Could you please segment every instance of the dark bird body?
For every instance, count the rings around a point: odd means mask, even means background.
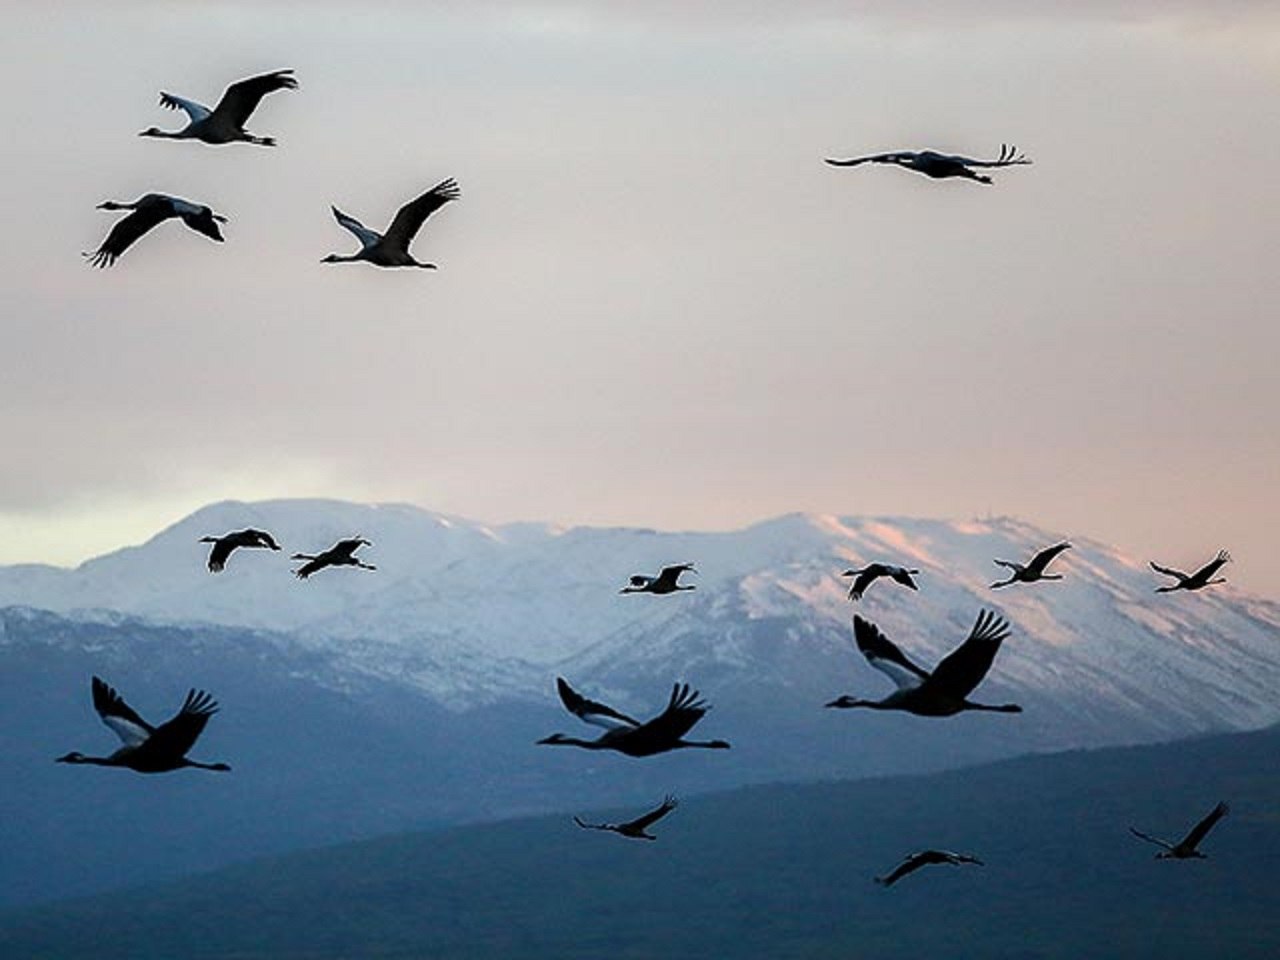
[[[692,562],[663,567],[656,577],[641,575],[632,575],[627,586],[619,590],[621,594],[638,593],[648,593],[658,595],[664,595],[681,591],[690,591],[696,589],[694,585],[682,585],[678,582],[681,574],[685,572],[697,573]]]
[[[998,168],[1032,163],[1012,146],[1002,144],[999,158],[995,160],[980,160],[957,155],[942,154],[931,150],[921,151],[897,151],[846,159],[825,159],[826,164],[839,167],[851,167],[866,163],[891,164],[937,179],[952,178],[963,178],[986,184],[992,184],[991,178],[982,174],[975,173],[973,168]]]
[[[207,564],[210,572],[219,572],[223,570],[231,553],[238,548],[264,548],[277,551],[281,549],[268,532],[253,529],[247,529],[226,534],[221,537],[208,536],[201,538],[200,542],[215,544],[210,551]]]
[[[369,570],[376,570],[375,566],[365,563],[354,556],[355,551],[362,546],[373,546],[370,542],[362,538],[352,538],[339,541],[331,548],[316,555],[298,553],[292,554],[291,559],[308,561],[294,572],[297,577],[304,580],[320,570],[333,566],[353,566]]]
[[[332,206],[332,213],[338,223],[354,235],[361,242],[361,248],[356,254],[348,256],[330,254],[323,258],[322,263],[337,263],[362,261],[381,267],[413,267],[436,269],[436,264],[416,260],[409,252],[409,246],[428,216],[448,202],[460,198],[460,190],[455,180],[449,177],[399,210],[385,233],[380,234],[364,226],[361,222]]]
[[[116,223],[98,249],[92,253],[83,254],[91,264],[101,268],[113,265],[118,258],[143,235],[167,219],[181,218],[185,225],[217,242],[224,240],[218,224],[227,222],[225,217],[214,213],[209,207],[164,194],[150,193],[131,203],[106,201],[98,205],[97,209],[110,210],[132,210],[130,214]]]
[[[1225,577],[1214,578],[1215,574],[1227,563],[1231,561],[1230,555],[1224,550],[1220,550],[1214,559],[1193,573],[1189,575],[1175,569],[1159,565],[1153,562],[1149,563],[1154,571],[1176,579],[1175,583],[1156,588],[1156,593],[1165,593],[1181,590],[1196,591],[1208,586],[1227,582]]]
[[[657,840],[655,836],[645,831],[648,827],[668,814],[679,804],[673,796],[667,796],[660,806],[633,820],[617,824],[605,823],[592,824],[585,822],[575,815],[574,821],[580,828],[613,832],[632,839]]]
[[[150,725],[125,703],[116,691],[95,675],[91,683],[94,707],[103,722],[119,736],[124,745],[108,757],[90,757],[74,751],[58,758],[58,762],[123,767],[142,773],[160,773],[188,767],[217,771],[229,771],[230,767],[224,763],[206,764],[188,759],[186,755],[202,732],[211,716],[218,711],[218,704],[204,691],[190,690],[178,714],[158,728]]]
[[[942,864],[953,865],[969,864],[983,865],[982,861],[972,856],[934,849],[909,854],[895,869],[885,876],[874,878],[876,883],[888,887],[909,874],[925,866]]]
[[[910,569],[900,566],[876,562],[859,569],[850,569],[843,572],[841,576],[855,578],[849,589],[848,596],[850,600],[859,601],[866,590],[878,579],[886,577],[913,590],[919,589],[912,577],[919,574],[919,569]]]
[[[264,96],[277,90],[297,88],[297,82],[289,68],[242,80],[232,84],[225,90],[216,107],[212,110],[202,104],[164,92],[160,93],[160,104],[169,109],[180,109],[188,115],[189,123],[182,130],[166,131],[153,127],[141,132],[139,136],[173,139],[194,139],[214,146],[234,142],[246,142],[262,146],[276,146],[275,138],[254,136],[244,129],[244,125]]]
[[[1015,583],[1031,583],[1043,580],[1060,580],[1064,578],[1059,574],[1049,574],[1045,571],[1050,562],[1064,551],[1071,548],[1071,544],[1065,541],[1039,551],[1026,565],[998,559],[992,561],[996,564],[1011,570],[1011,575],[1005,580],[990,584],[991,589],[996,589]]]
[[[1156,854],[1156,859],[1207,859],[1206,855],[1198,850],[1198,846],[1210,831],[1229,811],[1229,806],[1224,802],[1219,802],[1208,815],[1195,825],[1183,839],[1175,843],[1141,832],[1131,826],[1129,831],[1138,838],[1163,848],[1162,852]]]
[[[843,708],[862,707],[881,710],[899,710],[922,716],[943,717],[970,710],[1012,713],[1021,712],[1021,707],[1015,704],[994,706],[972,702],[967,698],[986,676],[1003,641],[1010,634],[1006,622],[990,611],[982,611],[965,641],[939,663],[931,674],[915,664],[872,623],[859,616],[854,617],[855,638],[858,648],[871,666],[882,672],[897,684],[898,689],[879,701],[858,699],[846,695],[828,703],[826,707]]]
[[[604,728],[605,732],[595,740],[583,740],[556,733],[537,742],[546,745],[569,745],[591,750],[614,750],[632,757],[644,757],[684,748],[728,749],[730,744],[722,740],[693,741],[682,739],[705,714],[709,708],[687,684],[675,684],[666,710],[643,724],[601,703],[590,700],[573,690],[563,678],[557,678],[557,690],[566,709],[587,723]]]

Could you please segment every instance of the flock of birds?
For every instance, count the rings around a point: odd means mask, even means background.
[[[915,663],[870,620],[853,616],[854,643],[868,664],[891,679],[896,689],[877,701],[844,695],[826,704],[829,708],[902,711],[925,717],[948,717],[964,711],[1021,712],[1019,704],[988,705],[968,699],[985,678],[1010,630],[1004,618],[984,609],[964,641],[929,672]],[[159,773],[190,767],[225,773],[228,764],[198,762],[187,756],[219,706],[205,691],[190,690],[177,715],[156,728],[145,721],[102,678],[91,678],[93,709],[123,743],[113,754],[99,758],[71,751],[58,762],[129,768],[140,773]],[[615,751],[635,758],[688,748],[729,749],[728,741],[686,739],[710,707],[690,685],[675,683],[663,712],[642,722],[574,690],[564,678],[556,678],[560,701],[570,714],[605,731],[593,740],[554,733],[537,743]],[[267,94],[298,87],[293,71],[285,68],[231,83],[214,108],[162,91],[160,105],[187,114],[187,125],[174,131],[150,127],[139,136],[220,144],[241,142],[271,148],[276,140],[248,132],[244,126]],[[435,264],[417,260],[408,249],[429,215],[461,196],[456,180],[445,179],[399,209],[386,231],[380,234],[333,206],[333,218],[361,243],[352,255],[329,254],[323,263],[364,262],[381,267],[436,268]],[[152,192],[132,202],[106,201],[98,209],[130,212],[115,224],[96,250],[84,255],[94,267],[110,267],[138,240],[167,219],[180,219],[187,227],[219,243],[224,240],[220,227],[228,220],[208,206]],[[991,185],[991,177],[977,171],[1032,163],[1012,146],[1003,145],[996,160],[984,160],[929,151],[898,151],[824,162],[838,168],[870,163],[894,165],[935,179],[960,178]],[[293,571],[301,581],[329,567],[377,568],[355,556],[358,549],[373,545],[363,537],[352,537],[316,554],[293,553],[290,558],[304,563]],[[1009,574],[990,588],[1063,579],[1047,569],[1071,545],[1064,541],[1041,550],[1025,563],[995,559]],[[211,573],[223,571],[233,551],[244,548],[281,549],[269,532],[247,529],[201,539],[212,546],[206,563]],[[842,573],[851,580],[848,599],[858,602],[875,582],[884,578],[916,591],[919,571],[881,561]],[[1137,838],[1161,846],[1161,859],[1202,858],[1198,845],[1229,808],[1221,802],[1180,841],[1173,843],[1130,828]],[[656,575],[633,575],[619,593],[663,595],[695,590],[680,577],[697,571],[691,563],[666,566]],[[876,882],[888,887],[927,865],[983,864],[976,856],[929,848],[912,854]],[[657,808],[625,823],[589,823],[574,817],[579,828],[613,832],[630,839],[655,840],[647,829],[677,808],[677,799],[668,795]],[[1225,581],[1216,575],[1231,558],[1225,551],[1191,575],[1152,562],[1152,569],[1175,580],[1156,592],[1195,591]]]

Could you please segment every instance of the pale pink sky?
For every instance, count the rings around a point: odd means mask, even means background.
[[[1279,235],[1280,21],[1272,4],[1085,4],[949,4],[775,4],[561,4],[329,4],[7,5],[0,39],[8,229],[0,237],[6,363],[0,387],[0,562],[73,561],[137,540],[210,499],[314,495],[409,502],[494,522],[517,519],[715,529],[793,510],[947,516],[1006,513],[1188,567],[1227,546],[1237,585],[1280,596],[1280,557],[1269,547],[1279,522]],[[135,132],[181,121],[155,105],[159,89],[212,102],[230,80],[279,66],[296,68],[302,89],[268,97],[249,128],[279,138],[277,150],[148,141]],[[438,273],[321,266],[321,256],[354,245],[329,217],[330,202],[381,229],[399,204],[447,175],[458,178],[464,197],[431,220],[414,247]],[[114,221],[93,205],[155,189],[209,203],[231,218],[222,247],[168,224],[103,273],[80,263]],[[821,157],[903,147],[994,154],[1003,140],[1018,144],[1036,164],[998,173],[995,187],[933,181],[886,168],[830,169]]]

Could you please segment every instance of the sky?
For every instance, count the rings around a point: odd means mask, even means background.
[[[14,135],[5,151],[8,229],[0,237],[5,362],[0,375],[0,562],[74,562],[145,538],[210,500],[305,496],[407,502],[492,523],[520,520],[718,530],[793,511],[965,518],[1007,514],[1187,568],[1230,548],[1236,585],[1280,598],[1280,558],[1269,546],[1279,521],[1279,233],[1280,11],[1276,4],[927,2],[815,3],[367,3],[225,3],[6,4],[0,40],[0,118]],[[284,66],[296,69],[301,89],[267,97],[248,129],[280,140],[276,150],[148,140],[136,132],[183,121],[156,104],[161,90],[212,104],[229,81]],[[403,202],[452,175],[463,195],[431,218],[412,248],[439,271],[388,271],[319,261],[355,245],[328,213],[332,203],[381,230]],[[223,246],[167,223],[104,272],[83,264],[117,217],[93,206],[157,190],[205,203],[229,217]],[[994,185],[937,181],[885,167],[827,168],[821,158],[907,148],[992,156],[1014,142],[1035,164],[996,172]]]

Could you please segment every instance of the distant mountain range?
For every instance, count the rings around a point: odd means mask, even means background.
[[[1057,562],[1065,581],[990,591],[995,557],[1019,559],[1061,536],[1011,519],[968,522],[791,515],[728,533],[483,525],[406,506],[368,506],[322,500],[210,505],[142,544],[67,570],[38,566],[0,568],[0,743],[13,786],[0,792],[0,821],[11,835],[0,863],[0,903],[28,902],[216,865],[253,855],[433,824],[452,823],[761,783],[934,770],[1035,751],[1164,740],[1211,731],[1257,728],[1280,720],[1280,605],[1222,587],[1194,595],[1157,595],[1145,564],[1083,537]],[[1020,716],[964,716],[943,721],[821,708],[841,692],[877,697],[891,686],[854,651],[848,617],[859,609],[922,663],[932,664],[962,639],[983,607],[1001,610],[1014,627],[981,693],[994,703],[1014,699],[1027,709]],[[115,742],[91,711],[87,681],[94,672],[106,677],[150,720],[165,719],[191,685],[206,688],[224,704],[195,751],[199,758],[231,762],[229,776],[186,772],[153,778],[52,764],[66,750],[107,751]],[[587,732],[554,698],[555,675],[635,716],[657,712],[675,680],[694,684],[714,706],[697,733],[732,741],[728,754],[630,759],[532,745],[550,731]],[[290,575],[289,551],[312,552],[355,533],[368,537],[377,571],[329,570],[301,583]],[[879,582],[857,606],[846,600],[839,570],[872,559],[899,560],[921,568],[919,593]],[[238,551],[222,574],[208,574],[200,537],[249,526],[272,530],[285,551]],[[680,561],[698,562],[697,591],[665,597],[618,595],[628,575]]]
[[[1280,892],[1273,877],[1280,836],[1280,773],[1275,765],[1280,732],[1271,730],[1159,745],[1024,758],[945,774],[805,785],[774,785],[690,798],[657,826],[653,844],[578,830],[567,814],[397,836],[257,861],[171,884],[153,883],[93,899],[0,914],[0,956],[56,960],[346,960],[351,957],[540,960],[703,956],[729,960],[866,957],[911,960],[928,957],[1076,960],[1083,957],[1270,960],[1280,954]],[[1151,847],[1129,836],[1128,825],[1178,837],[1221,798],[1231,802],[1231,812],[1203,843],[1207,861],[1157,862]],[[909,852],[929,845],[977,854],[985,867],[928,867],[887,890],[870,882]],[[633,815],[659,797],[650,790],[615,811],[572,811],[614,819]]]

